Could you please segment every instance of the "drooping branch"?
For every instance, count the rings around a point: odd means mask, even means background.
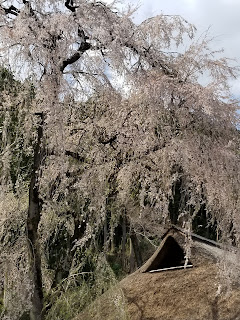
[[[160,67],[165,75],[175,78],[177,77],[177,71],[173,69],[173,67],[168,65],[166,62],[159,58],[157,59],[152,57],[151,53],[150,52],[150,48],[143,48],[145,47],[139,48],[133,44],[125,41],[124,46],[131,50],[134,54],[138,55],[140,59],[142,57],[146,59],[152,68],[159,67]]]

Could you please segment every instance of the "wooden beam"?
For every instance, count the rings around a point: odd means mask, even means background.
[[[151,273],[164,271],[171,270],[180,269],[191,268],[194,266],[192,265],[189,265],[185,266],[178,266],[166,268],[159,269],[153,270],[148,271]]]

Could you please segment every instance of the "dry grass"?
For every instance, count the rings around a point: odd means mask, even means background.
[[[122,290],[119,286],[115,286],[93,302],[86,310],[77,316],[74,320],[124,320],[130,320],[126,308],[127,306],[125,298]]]

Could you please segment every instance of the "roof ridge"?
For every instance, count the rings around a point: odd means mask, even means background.
[[[191,237],[200,241],[216,247],[221,248],[223,248],[222,247],[221,243],[215,241],[199,235],[195,233],[191,232],[190,233]],[[176,225],[172,224],[169,229],[165,232],[161,238],[165,238],[167,234],[168,234],[171,229],[174,229],[183,233],[186,234],[187,232],[186,230]]]

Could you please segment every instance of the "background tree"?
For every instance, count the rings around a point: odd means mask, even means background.
[[[32,1],[20,2],[4,1],[1,5],[1,58],[4,65],[10,64],[20,77],[29,77],[35,88],[35,99],[31,104],[28,120],[16,136],[24,135],[26,123],[32,129],[33,135],[25,141],[32,141],[31,158],[33,168],[31,176],[28,171],[29,191],[26,234],[28,238],[28,256],[31,284],[31,319],[41,319],[43,315],[42,272],[45,289],[55,286],[78,271],[88,272],[93,266],[93,261],[84,259],[90,249],[96,253],[102,250],[108,251],[117,241],[115,234],[121,225],[118,237],[122,236],[123,253],[126,239],[128,233],[137,257],[138,246],[136,232],[148,238],[159,235],[170,220],[189,226],[203,209],[210,221],[217,223],[223,241],[232,240],[238,246],[239,163],[237,123],[237,102],[231,99],[227,82],[228,78],[235,75],[236,68],[229,66],[228,61],[210,50],[208,38],[192,41],[185,52],[180,47],[186,37],[193,39],[195,28],[180,17],[160,15],[136,25],[131,20],[131,9],[121,12],[114,3],[110,5],[94,1]],[[1,175],[4,198],[14,191],[9,174]],[[7,153],[7,145],[3,143],[3,153],[8,161],[13,158]],[[205,85],[198,83],[203,73],[209,79]],[[16,182],[22,177],[23,172],[18,170]],[[54,276],[49,276],[49,268],[53,271]],[[23,110],[20,103],[17,110]],[[59,242],[62,250],[58,253]],[[122,78],[124,85],[119,83]]]
[[[0,310],[3,316],[5,310],[9,310],[9,317],[15,317],[19,318],[24,308],[30,307],[30,283],[28,271],[28,262],[25,227],[26,220],[27,196],[28,183],[30,175],[33,156],[33,150],[32,145],[36,139],[30,130],[28,123],[32,119],[31,111],[31,102],[33,98],[33,91],[27,80],[24,84],[15,80],[11,72],[4,68],[0,68],[0,94],[1,98],[0,117],[0,150],[1,154],[0,163],[0,179],[1,183],[0,196],[0,205],[1,209],[0,220],[1,231],[0,236],[0,259],[1,281],[1,299],[3,299],[3,304]]]

